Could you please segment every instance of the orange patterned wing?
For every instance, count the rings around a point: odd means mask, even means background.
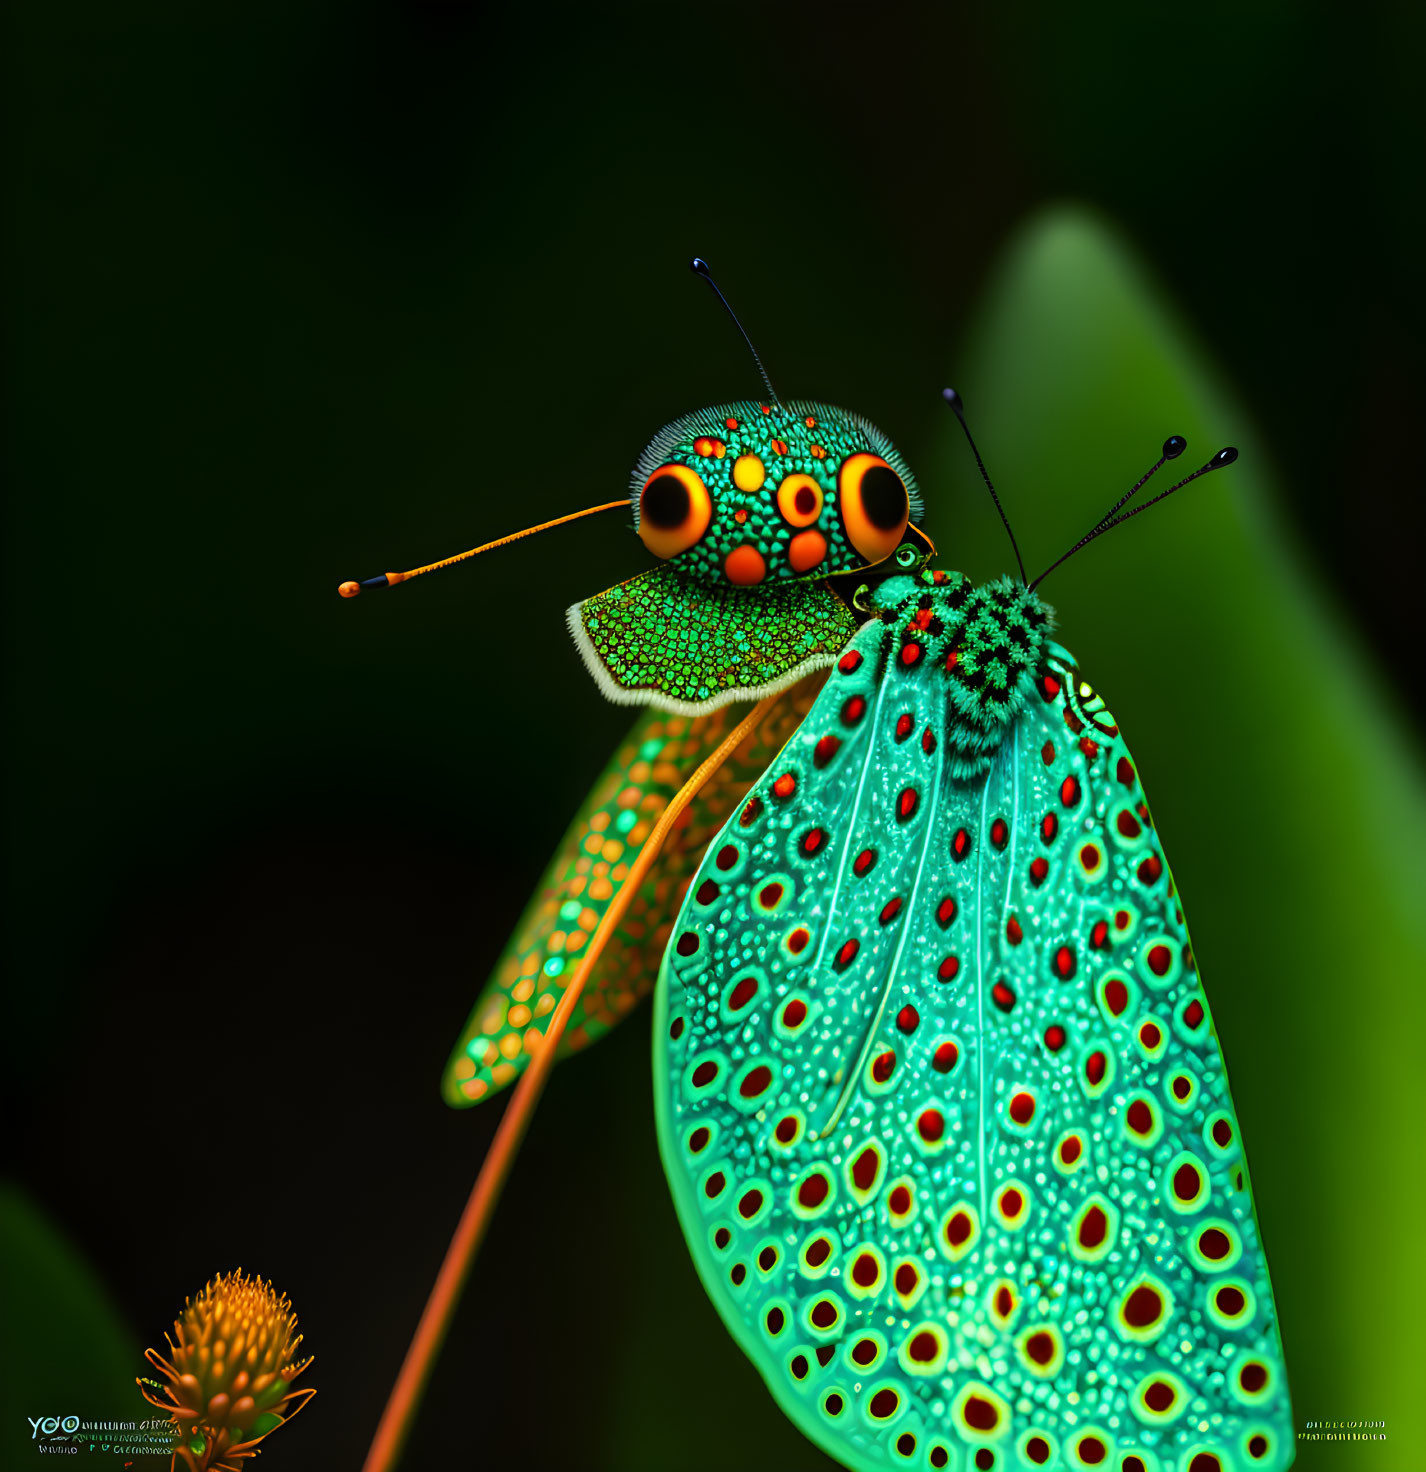
[[[554,1010],[572,969],[658,818],[691,771],[713,751],[746,711],[747,706],[727,706],[696,718],[650,709],[640,715],[564,836],[535,893],[474,1008],[446,1066],[441,1089],[448,1103],[461,1108],[477,1102],[513,1083],[544,1036],[542,1021]],[[623,1018],[652,987],[674,917],[705,848],[799,724],[826,678],[820,670],[792,688],[717,772],[681,816],[661,855],[640,887],[584,991],[560,1047],[561,1056],[596,1040]]]

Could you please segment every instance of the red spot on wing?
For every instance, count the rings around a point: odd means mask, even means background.
[[[804,1180],[798,1188],[798,1202],[805,1209],[814,1209],[826,1200],[830,1191],[830,1182],[823,1172],[815,1172]]]
[[[743,978],[736,983],[729,997],[729,1010],[736,1012],[747,1006],[758,990],[758,982],[756,978],[750,976]]]
[[[759,1065],[744,1077],[739,1089],[741,1096],[749,1099],[758,1097],[770,1087],[772,1080],[771,1069],[765,1065]]]
[[[1107,1236],[1108,1222],[1103,1209],[1096,1204],[1091,1206],[1081,1219],[1078,1231],[1078,1239],[1081,1246],[1086,1249],[1093,1249],[1101,1245]]]

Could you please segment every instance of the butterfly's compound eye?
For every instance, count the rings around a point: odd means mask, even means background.
[[[647,549],[660,558],[672,558],[696,544],[707,530],[711,517],[711,500],[707,489],[700,477],[684,464],[672,463],[659,468],[647,479],[640,498],[639,534]]]
[[[857,551],[870,563],[880,562],[896,551],[908,522],[910,509],[908,492],[902,480],[884,459],[868,452],[853,454],[842,466],[839,473],[839,495],[842,518],[848,537]]]

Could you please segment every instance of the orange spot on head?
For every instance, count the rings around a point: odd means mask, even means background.
[[[746,586],[758,584],[766,578],[767,568],[765,560],[755,547],[746,544],[731,551],[724,562],[724,573],[728,580],[735,585]]]
[[[809,454],[815,459],[821,459],[826,458],[827,452],[825,448],[818,444],[812,443],[809,447]]]
[[[744,508],[738,508],[734,513],[734,519],[736,523],[740,525],[745,523],[748,519],[748,511]]]
[[[817,426],[817,422],[813,416],[807,416],[804,421],[805,424],[808,429],[815,429]]]
[[[785,441],[778,439],[773,439],[770,444],[777,455],[784,456],[788,454],[788,446]]]
[[[789,546],[788,556],[789,562],[793,569],[799,573],[807,571],[821,563],[825,559],[827,552],[827,543],[825,537],[816,529],[810,529],[794,535]]]

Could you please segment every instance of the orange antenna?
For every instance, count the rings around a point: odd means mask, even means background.
[[[365,590],[393,586],[427,573],[445,568],[542,531],[585,517],[617,509],[628,509],[630,504],[627,497],[619,500],[580,510],[513,533],[443,560],[402,572],[390,572],[360,581],[345,581],[339,587],[338,592],[344,598],[354,598]]]

